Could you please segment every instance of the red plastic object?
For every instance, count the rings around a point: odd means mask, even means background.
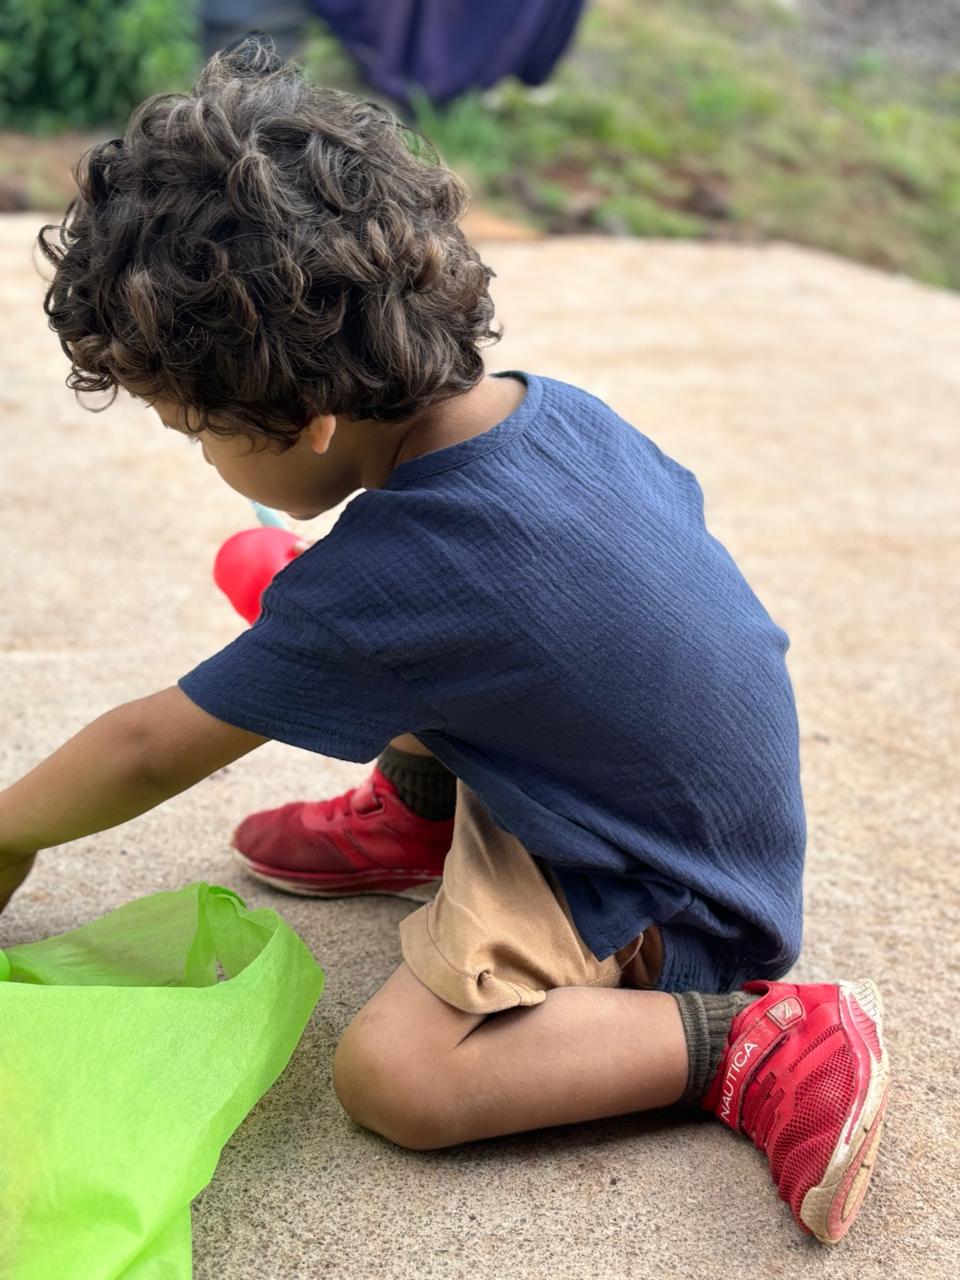
[[[302,537],[287,530],[271,527],[260,527],[235,533],[223,543],[215,559],[213,574],[216,584],[226,595],[239,614],[251,625],[258,619],[261,608],[261,596],[276,574],[300,554],[305,549]]]

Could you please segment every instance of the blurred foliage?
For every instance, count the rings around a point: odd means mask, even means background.
[[[348,91],[368,98],[372,96],[370,91],[363,85],[355,64],[345,48],[325,23],[316,18],[309,18],[303,28],[303,49],[299,60],[306,74],[314,83]]]
[[[402,113],[468,181],[478,203],[550,231],[738,239],[782,238],[840,253],[940,285],[960,288],[960,54],[952,72],[920,68],[890,51],[862,47],[828,59],[805,47],[801,18],[773,0],[590,0],[573,45],[547,85],[531,89],[510,78],[487,92],[468,93],[442,110],[414,92],[412,108]],[[0,124],[38,131],[120,125],[137,102],[152,92],[188,89],[199,69],[197,0],[0,0]],[[352,60],[322,22],[312,19],[306,27],[301,61],[312,81],[374,98]]]
[[[486,93],[473,92],[440,111],[420,95],[410,119],[471,184],[478,201],[552,231],[755,239],[777,237],[824,248],[942,285],[960,288],[960,73],[935,75],[865,47],[839,62],[804,55],[800,18],[772,0],[594,0],[585,12],[574,47],[545,87],[530,89],[511,78]],[[348,60],[335,57],[319,24],[308,47],[309,72],[319,81],[366,94]]]
[[[120,125],[140,99],[154,92],[188,88],[199,64],[195,0],[2,0],[0,7],[0,124],[48,134],[65,127],[81,128],[93,125]]]

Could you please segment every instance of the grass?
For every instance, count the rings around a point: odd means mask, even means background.
[[[483,93],[471,92],[442,110],[419,95],[407,117],[469,182],[477,202],[502,215],[554,232],[736,239],[783,238],[960,290],[960,55],[953,74],[924,72],[868,48],[829,63],[817,60],[804,45],[802,25],[771,0],[590,0],[573,46],[546,86],[530,89],[512,78]],[[187,89],[200,58],[186,25],[172,35],[165,15],[193,13],[193,0],[127,0],[124,11],[137,28],[115,35],[130,49],[149,46],[137,64],[142,89]],[[23,139],[9,135],[0,150],[0,205],[5,185],[36,207],[56,195],[44,176],[42,145],[32,154],[29,137],[62,129],[65,105],[87,99],[88,60],[78,60],[74,46],[84,33],[61,23],[76,84],[64,83],[60,115],[34,110]],[[313,80],[371,97],[339,44],[316,19],[309,26],[303,61]],[[0,69],[30,69],[11,42],[0,40]],[[34,0],[16,0],[10,12],[31,26]],[[60,136],[44,141],[55,153],[47,168],[59,157]],[[67,0],[42,0],[43,12],[52,12]],[[170,38],[146,39],[159,23]],[[78,108],[67,113],[81,123],[88,117]],[[109,0],[90,0],[99,11]]]
[[[443,110],[418,97],[410,119],[471,184],[476,199],[507,216],[520,217],[547,230],[686,237],[782,238],[839,253],[950,288],[960,288],[960,73],[933,77],[868,50],[832,66],[803,55],[802,31],[781,7],[766,0],[643,0],[595,0],[584,15],[575,45],[544,88],[530,89],[511,79],[485,93],[472,92]],[[310,74],[326,83],[363,92],[335,43],[316,25],[305,56]]]

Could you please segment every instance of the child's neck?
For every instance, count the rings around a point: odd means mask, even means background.
[[[442,449],[484,433],[509,417],[525,399],[526,387],[518,378],[487,376],[470,391],[434,406],[435,412],[419,420],[405,437],[394,461],[395,466],[416,457]]]

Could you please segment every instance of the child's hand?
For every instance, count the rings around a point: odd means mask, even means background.
[[[27,877],[33,865],[36,855],[7,855],[0,851],[0,913],[4,909],[14,892]]]

